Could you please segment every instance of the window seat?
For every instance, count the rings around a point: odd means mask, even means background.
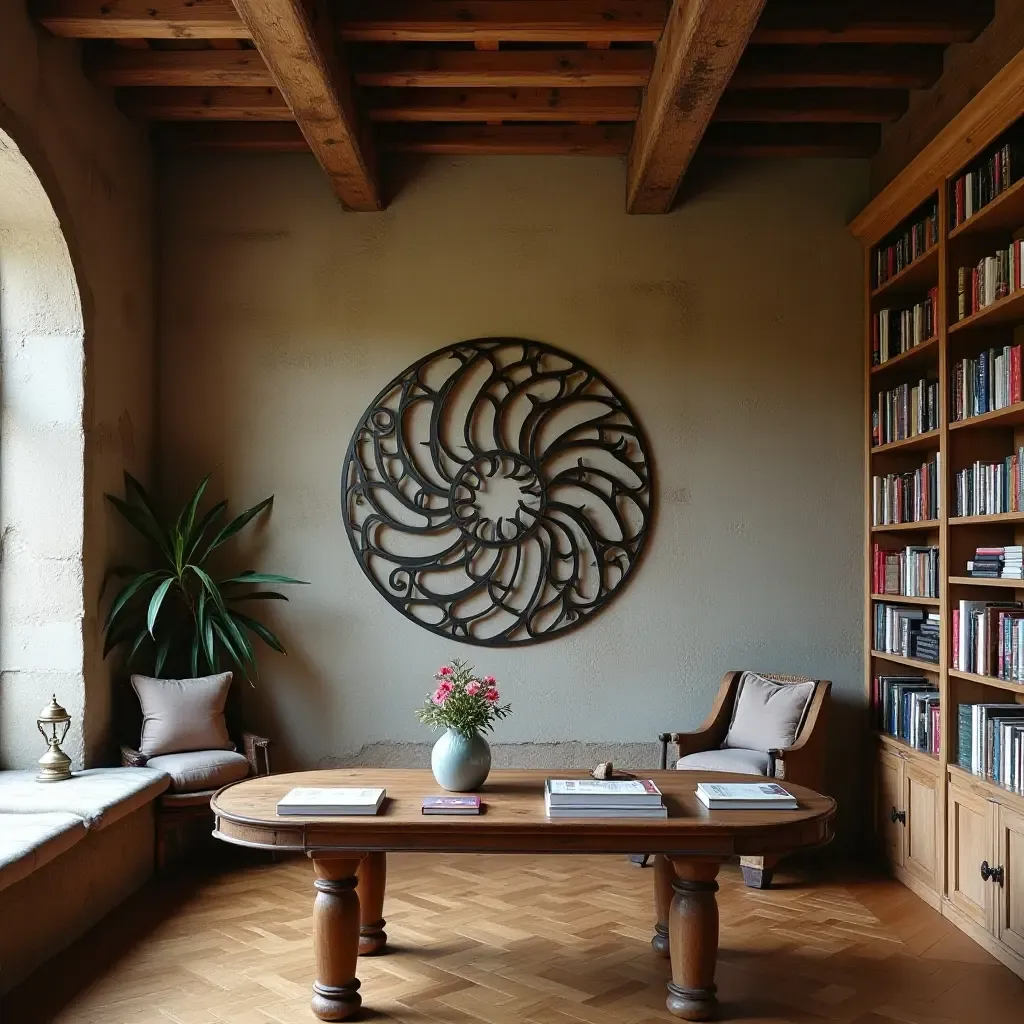
[[[166,772],[145,768],[102,768],[76,772],[73,779],[57,783],[37,783],[34,771],[0,771],[0,920],[18,924],[0,929],[0,994],[7,992],[32,971],[87,930],[152,876],[154,861],[155,822],[154,803],[171,782]]]

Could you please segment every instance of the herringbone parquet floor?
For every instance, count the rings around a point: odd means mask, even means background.
[[[434,1024],[650,1024],[675,1020],[663,1009],[668,965],[650,952],[652,870],[638,870],[619,857],[404,856],[391,857],[386,912],[391,953],[360,961],[365,1020]],[[721,954],[717,976],[724,1018],[741,1024],[1020,1024],[1024,1019],[1024,983],[899,885],[886,880],[806,880],[782,875],[777,888],[763,893],[745,889],[734,867],[721,874]],[[6,1007],[5,1024],[316,1024],[307,1006],[313,970],[311,946],[311,868],[303,859],[233,867],[204,878],[153,883],[13,994]]]

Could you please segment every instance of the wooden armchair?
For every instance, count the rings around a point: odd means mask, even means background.
[[[782,684],[814,683],[811,695],[805,706],[792,743],[784,748],[774,747],[760,751],[722,749],[733,720],[737,696],[744,671],[730,671],[725,674],[710,714],[697,731],[664,733],[658,737],[662,744],[661,767],[667,769],[669,744],[676,746],[675,767],[680,769],[736,771],[749,774],[760,774],[820,790],[826,741],[826,710],[831,681],[785,675],[756,673],[763,679]],[[744,858],[740,862],[747,885],[756,888],[768,888],[778,858]],[[707,754],[704,759],[694,755]]]
[[[243,732],[235,750],[190,751],[149,757],[128,746],[121,746],[122,767],[154,767],[165,771],[171,776],[171,785],[157,802],[156,828],[156,858],[158,867],[162,868],[179,858],[201,839],[209,837],[210,800],[221,786],[249,776],[263,776],[271,774],[269,740],[249,732]]]

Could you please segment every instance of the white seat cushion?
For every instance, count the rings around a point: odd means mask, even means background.
[[[60,812],[0,814],[0,890],[21,880],[74,845],[85,836],[87,830],[84,821],[76,815]]]
[[[744,672],[739,683],[731,723],[722,747],[759,750],[784,749],[794,744],[815,688],[815,682],[795,683],[778,683],[764,678],[752,672]]]
[[[84,821],[86,828],[103,828],[158,797],[170,784],[165,772],[148,768],[97,768],[77,772],[67,781],[43,783],[35,781],[35,771],[25,770],[0,772],[0,814],[33,814],[41,812],[61,812],[77,816]]]
[[[166,772],[171,778],[170,791],[178,793],[189,793],[204,790],[214,790],[228,784],[245,778],[249,773],[250,765],[245,756],[234,751],[217,749],[159,755],[148,760],[148,766]]]
[[[677,761],[676,766],[677,770],[705,770],[731,772],[767,776],[769,760],[767,753],[757,750],[736,748],[713,749],[684,756]]]

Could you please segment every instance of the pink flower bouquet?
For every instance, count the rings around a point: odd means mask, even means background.
[[[416,713],[420,721],[431,726],[435,730],[442,728],[453,729],[470,738],[476,733],[493,730],[493,722],[511,715],[511,704],[501,704],[497,681],[493,676],[475,677],[473,666],[459,659],[453,659],[450,664],[444,665],[435,674],[436,687]]]

